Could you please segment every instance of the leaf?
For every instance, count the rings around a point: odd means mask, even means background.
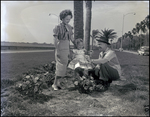
[[[38,86],[35,86],[34,89],[34,93],[38,92]]]

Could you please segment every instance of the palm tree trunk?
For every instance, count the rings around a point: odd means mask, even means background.
[[[140,45],[139,49],[141,46],[141,35],[139,35],[139,40],[140,44],[139,47]]]
[[[149,33],[147,31],[147,46],[149,46]]]
[[[111,44],[111,49],[113,49],[112,39],[110,40]]]
[[[149,41],[148,30],[146,33],[146,45],[149,46]]]
[[[141,34],[140,43],[140,48],[142,45],[142,32],[141,30]]]
[[[83,27],[83,1],[82,0],[80,1],[74,1],[74,39],[81,38],[83,39],[84,38]]]
[[[85,29],[85,33],[84,46],[87,51],[91,50],[90,49],[90,38],[91,24],[91,13],[92,5],[92,1],[85,1],[86,3],[86,18]]]
[[[89,36],[92,38],[92,51],[93,49],[93,43],[94,39],[92,35]]]

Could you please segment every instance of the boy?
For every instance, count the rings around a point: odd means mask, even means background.
[[[108,39],[101,39],[100,37],[96,37],[96,39],[98,43],[99,44],[97,44],[101,52],[100,51],[99,58],[97,59],[92,59],[91,62],[96,65],[95,69],[89,71],[89,75],[91,74],[94,78],[94,79],[100,83],[104,86],[108,87],[113,80],[116,80],[120,78],[121,74],[121,68],[117,57],[114,51],[109,48],[110,42],[109,44]]]

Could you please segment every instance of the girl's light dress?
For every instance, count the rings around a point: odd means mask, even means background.
[[[73,53],[75,54],[75,58],[69,63],[68,68],[73,69],[73,70],[78,67],[85,69],[93,69],[93,68],[90,62],[88,61],[90,57],[87,55],[85,55],[85,50],[83,49],[79,50],[77,49],[73,49]]]

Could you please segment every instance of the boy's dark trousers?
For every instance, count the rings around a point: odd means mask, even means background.
[[[88,75],[91,75],[94,79],[95,81],[96,79],[97,83],[103,83],[101,84],[110,83],[114,80],[115,80],[119,79],[119,75],[117,70],[108,65],[108,63],[103,63],[105,64],[100,64],[100,69],[96,68],[88,71]],[[75,68],[75,72],[80,73],[78,74],[82,77],[84,75],[83,71],[85,70],[81,68],[77,68],[76,70]]]

